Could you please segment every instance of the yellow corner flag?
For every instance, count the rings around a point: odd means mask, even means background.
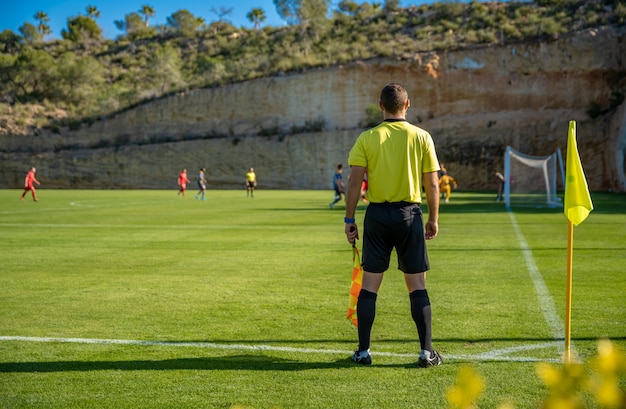
[[[582,223],[593,209],[587,183],[578,152],[576,138],[576,121],[570,121],[569,125],[567,151],[564,211],[565,215],[568,219],[568,235],[566,289],[565,352],[565,361],[569,363],[572,359],[571,354],[571,314],[573,271],[573,226]]]
[[[577,148],[576,135],[576,121],[570,121],[569,125],[567,151],[566,166],[566,178],[565,187],[564,210],[565,216],[575,225],[582,223],[593,209],[593,206]]]

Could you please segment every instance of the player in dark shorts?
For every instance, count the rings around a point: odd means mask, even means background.
[[[420,350],[417,365],[421,367],[440,365],[443,361],[438,352],[433,349],[431,324],[432,318],[430,299],[426,289],[425,272],[430,268],[425,241],[436,237],[438,232],[439,189],[438,180],[439,164],[431,135],[426,131],[405,121],[410,103],[407,92],[401,85],[392,83],[384,87],[381,93],[379,105],[383,112],[383,123],[360,134],[350,152],[349,157],[351,172],[348,184],[345,220],[345,233],[349,243],[354,244],[359,237],[355,216],[362,180],[367,169],[368,175],[368,187],[366,198],[370,203],[365,213],[362,258],[363,275],[362,288],[357,301],[358,333],[359,345],[351,359],[358,364],[368,365],[372,363],[370,352],[371,331],[376,313],[376,300],[384,273],[389,267],[392,250],[396,250],[399,268],[404,274],[405,283],[409,294],[411,315],[415,323],[420,343]],[[428,209],[428,221],[424,224],[420,207],[422,183],[426,194]]]
[[[205,169],[201,168],[198,173],[197,178],[197,182],[199,190],[195,197],[198,200],[201,195],[201,200],[206,200],[205,194],[206,190],[206,188]]]
[[[246,182],[247,196],[251,197],[252,199],[254,196],[254,189],[255,189],[257,185],[256,174],[253,167],[250,167],[247,173],[246,174]]]
[[[329,204],[330,209],[334,209],[334,205],[340,201],[343,195],[345,195],[345,187],[343,183],[343,178],[342,174],[343,172],[343,168],[342,164],[338,164],[337,169],[333,177],[333,187],[335,192],[334,195],[334,201]]]

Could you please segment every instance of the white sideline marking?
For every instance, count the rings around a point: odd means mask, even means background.
[[[325,349],[282,347],[267,345],[255,345],[197,342],[152,341],[140,340],[105,339],[77,338],[25,337],[21,336],[0,336],[0,341],[12,341],[56,343],[98,344],[105,345],[109,344],[118,345],[152,346],[173,347],[188,347],[229,350],[265,351],[290,352],[305,354],[336,354],[350,356],[352,351]],[[525,351],[555,347],[557,342],[553,342],[505,348],[474,355],[445,355],[444,360],[483,361],[528,362],[562,362],[557,359],[541,359],[530,357],[523,357],[507,356],[507,354]],[[371,351],[373,356],[379,356],[409,358],[415,359],[417,354],[382,352]]]
[[[542,312],[554,339],[564,339],[565,328],[557,312],[554,302],[542,276],[535,263],[532,252],[521,231],[512,211],[508,211],[512,224],[513,228],[517,236],[525,261],[529,273],[535,288]],[[571,349],[573,361],[578,361],[576,350],[572,344]],[[558,344],[560,356],[564,354],[564,341]]]

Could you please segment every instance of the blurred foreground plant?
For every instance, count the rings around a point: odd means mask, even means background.
[[[626,376],[626,355],[608,340],[598,340],[598,354],[587,363],[583,364],[570,363],[555,365],[544,363],[539,363],[536,369],[538,375],[548,389],[548,395],[543,401],[540,407],[544,409],[584,409],[588,407],[583,397],[584,392],[590,393],[594,400],[591,407],[597,407],[605,409],[626,409],[626,392],[619,386]],[[456,384],[448,389],[446,397],[450,409],[473,409],[477,407],[476,403],[485,388],[485,381],[475,370],[467,366],[459,368]],[[500,406],[499,409],[514,409],[513,405],[507,403]]]
[[[449,388],[446,395],[447,400],[450,408],[455,409],[467,409],[476,408],[475,403],[480,395],[485,390],[485,381],[471,366],[463,366],[458,371],[456,384]]]

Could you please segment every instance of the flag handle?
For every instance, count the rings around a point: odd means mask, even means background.
[[[572,274],[573,246],[573,223],[568,219],[568,237],[567,260],[566,285],[566,303],[565,326],[565,352],[564,358],[566,363],[571,363],[571,310],[572,288]]]
[[[356,229],[357,228],[353,225],[352,227],[351,225],[350,232],[354,232]],[[356,248],[356,238],[355,240],[352,244],[353,249]]]

